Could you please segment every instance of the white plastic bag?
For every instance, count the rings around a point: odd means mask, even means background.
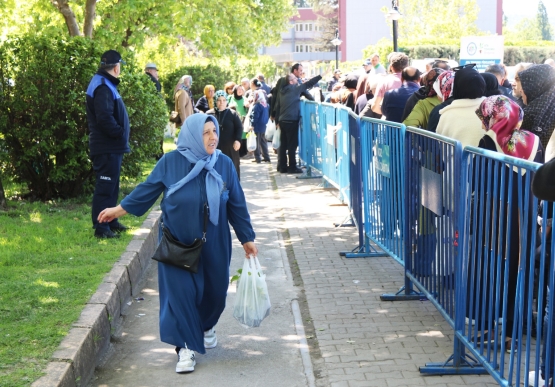
[[[250,152],[256,150],[257,146],[256,134],[252,131],[251,131],[246,134],[247,143],[247,150]]]
[[[267,141],[273,141],[273,139],[276,129],[275,121],[269,120],[266,126],[265,137]]]
[[[244,119],[243,126],[243,130],[244,132],[248,132],[252,129],[251,120],[253,113],[253,109],[254,105],[251,105],[249,109],[248,110],[247,114]]]
[[[261,268],[257,257],[252,257],[249,259],[245,259],[241,275],[238,281],[236,297],[234,305],[233,314],[234,318],[243,325],[249,327],[258,327],[261,323],[270,313],[271,306],[267,287],[264,274]]]
[[[280,137],[281,131],[279,128],[277,128],[273,137],[272,145],[273,149],[277,149],[276,150],[280,147],[281,143]]]

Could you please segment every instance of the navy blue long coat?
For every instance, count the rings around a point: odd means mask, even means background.
[[[245,197],[232,161],[227,156],[220,154],[214,167],[222,177],[224,184],[220,197],[219,221],[217,226],[208,221],[206,241],[203,247],[197,274],[166,264],[158,263],[160,310],[160,335],[162,341],[177,347],[186,347],[200,353],[205,353],[203,337],[205,331],[215,326],[225,307],[229,278],[229,268],[232,249],[229,223],[233,226],[237,237],[242,244],[254,240],[255,236],[247,209]],[[134,191],[121,202],[122,207],[129,213],[139,216],[145,213],[154,203],[162,192],[164,196],[161,206],[163,222],[173,236],[183,243],[189,244],[202,236],[203,222],[203,206],[206,201],[206,169],[183,187],[166,199],[167,190],[170,186],[180,180],[193,168],[193,164],[177,151],[166,153],[161,159],[145,182],[136,187]]]

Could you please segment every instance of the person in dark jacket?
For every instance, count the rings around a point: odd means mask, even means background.
[[[157,92],[160,93],[161,91],[161,85],[159,81],[158,71],[157,68],[156,64],[155,64],[151,62],[146,64],[145,69],[145,74],[148,75],[151,80],[155,85]]]
[[[227,95],[225,91],[221,90],[216,92],[214,97],[216,108],[208,110],[206,114],[213,116],[217,119],[219,126],[219,130],[220,134],[217,149],[220,149],[224,155],[228,156],[232,161],[235,167],[239,180],[240,178],[240,157],[239,150],[241,146],[241,141],[243,133],[243,126],[240,115],[233,109],[228,108],[227,103]]]
[[[405,67],[401,73],[401,78],[403,82],[402,86],[399,88],[387,91],[384,96],[382,104],[382,112],[386,120],[400,123],[402,120],[403,112],[408,99],[416,92],[419,90],[419,83],[422,74],[416,67]]]
[[[90,81],[86,93],[86,109],[89,132],[89,142],[90,156],[96,177],[95,188],[92,203],[92,220],[96,238],[115,238],[120,236],[117,234],[128,229],[115,219],[108,223],[99,223],[97,217],[103,209],[116,206],[119,193],[120,172],[123,154],[130,152],[129,143],[130,128],[128,114],[124,103],[117,89],[122,61],[120,54],[114,50],[109,50],[102,55],[99,69]]]
[[[279,117],[279,123],[281,131],[281,145],[279,149],[278,167],[278,171],[282,173],[302,173],[302,170],[296,166],[296,158],[295,154],[298,143],[300,112],[300,96],[308,90],[318,83],[322,77],[319,75],[310,79],[304,83],[299,84],[296,76],[293,72],[287,77],[288,83],[284,84],[280,90],[276,108],[276,117]],[[287,166],[287,157],[288,155],[289,165]]]
[[[256,135],[257,147],[254,152],[255,159],[252,161],[257,163],[266,162],[270,162],[265,135],[266,128],[269,118],[269,108],[264,91],[262,90],[257,90],[253,92],[254,103],[251,117],[250,118],[252,127]]]
[[[204,95],[200,98],[199,99],[196,104],[195,107],[199,111],[205,113],[209,110],[214,108],[214,99],[215,87],[212,85],[206,85],[204,89]]]

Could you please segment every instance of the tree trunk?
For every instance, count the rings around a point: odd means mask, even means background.
[[[84,31],[84,36],[92,39],[94,19],[96,15],[96,4],[97,0],[88,0],[86,1],[85,12]]]
[[[70,36],[77,36],[81,35],[77,21],[74,13],[69,5],[69,0],[51,0],[53,5],[57,7],[60,12],[63,16],[66,22]]]
[[[7,203],[5,196],[5,193],[2,182],[1,177],[0,179],[0,209],[8,210]]]

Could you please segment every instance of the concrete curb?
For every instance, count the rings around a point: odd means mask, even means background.
[[[140,282],[151,262],[151,257],[156,248],[158,240],[158,223],[161,210],[152,210],[134,236],[124,252],[87,303],[78,319],[53,355],[51,360],[47,367],[45,375],[33,383],[31,387],[71,387],[86,386],[90,380],[99,361],[109,348],[111,336],[120,320],[121,314],[132,297],[140,292]]]

